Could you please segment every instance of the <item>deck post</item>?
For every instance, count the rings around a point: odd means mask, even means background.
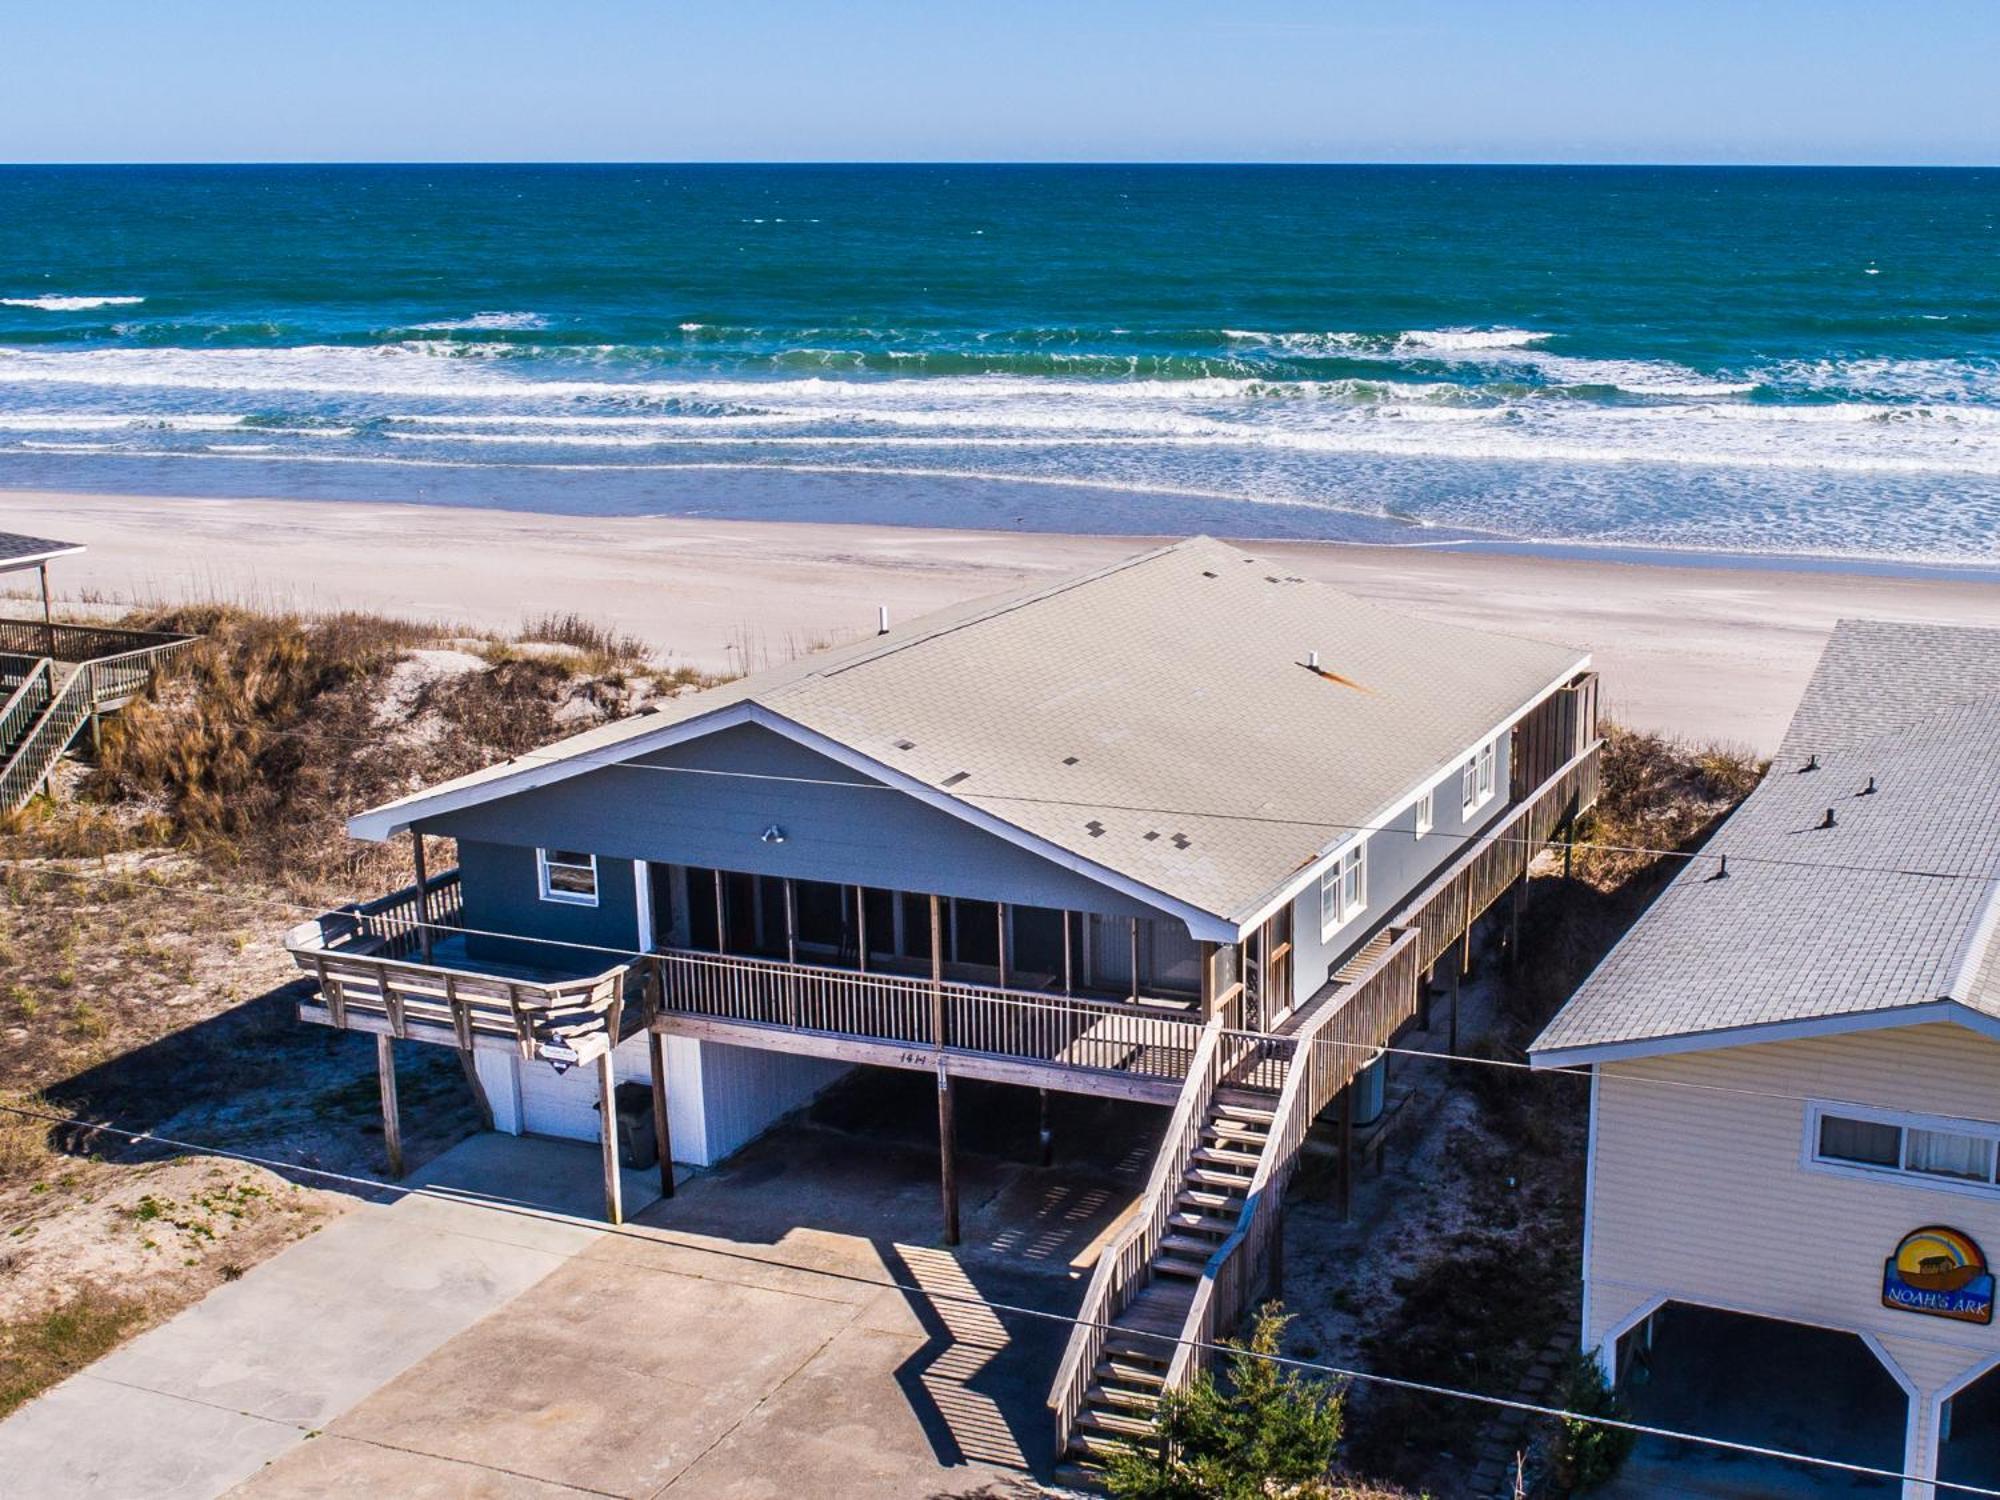
[[[419,948],[423,962],[429,965],[433,960],[433,936],[431,926],[431,912],[428,886],[424,835],[414,827],[410,830],[414,873],[417,890],[417,914]]]
[[[1510,972],[1518,969],[1521,914],[1525,903],[1527,876],[1524,871],[1512,888],[1509,901],[1507,946],[1508,968]]]
[[[1340,1170],[1337,1208],[1340,1221],[1345,1222],[1351,1220],[1354,1171],[1354,1134],[1353,1130],[1354,1088],[1359,1076],[1358,1071],[1342,1090],[1340,1096],[1339,1123],[1339,1152]]]
[[[1461,968],[1455,957],[1451,967],[1451,982],[1447,1050],[1449,1054],[1455,1056],[1458,1049],[1459,1015],[1461,980]]]
[[[725,898],[723,873],[719,868],[712,871],[714,886],[714,898],[716,922],[716,950],[719,956],[727,953],[726,903]]]
[[[860,973],[868,973],[869,947],[866,901],[866,888],[856,884],[854,888],[856,906],[857,968]]]
[[[950,1075],[940,1055],[938,1062],[938,1092],[941,1181],[945,1245],[956,1247],[960,1242],[960,1224],[953,1095]]]
[[[664,1037],[659,1031],[648,1026],[648,1047],[653,1089],[652,1110],[662,1198],[672,1198],[674,1194],[674,1178],[668,1112],[668,1079],[664,1051]]]
[[[53,660],[56,654],[48,566],[45,560],[36,566],[39,576],[46,650],[45,654]]]
[[[1044,1168],[1051,1167],[1053,1160],[1053,1134],[1050,1110],[1050,1091],[1046,1087],[1038,1089],[1038,1132],[1040,1155],[1040,1165]]]
[[[1074,975],[1072,933],[1072,912],[1065,908],[1062,913],[1063,947],[1062,959],[1063,965],[1063,991],[1066,997],[1074,994]]]
[[[1007,945],[1006,902],[996,902],[996,926],[998,983],[1003,990],[1009,986],[1010,974]]]
[[[1140,992],[1139,963],[1139,919],[1135,916],[1130,919],[1129,955],[1131,974],[1131,1000],[1136,1003]]]
[[[404,1162],[400,1131],[400,1120],[392,1036],[378,1032],[376,1037],[378,1074],[386,1157],[389,1175],[394,1179],[400,1179],[404,1173]]]
[[[608,1048],[597,1060],[599,1089],[600,1137],[603,1164],[605,1216],[606,1222],[614,1226],[622,1224],[622,1184],[620,1174],[615,1106],[615,1069],[612,1053]]]

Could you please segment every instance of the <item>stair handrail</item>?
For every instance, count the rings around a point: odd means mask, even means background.
[[[53,662],[47,657],[37,659],[20,684],[0,707],[0,748],[13,743],[16,737],[16,719],[30,720],[39,714],[54,695],[52,682]],[[43,697],[29,709],[26,700],[38,690]]]
[[[1165,1382],[1166,1391],[1183,1390],[1210,1361],[1225,1314],[1231,1322],[1241,1316],[1256,1255],[1282,1227],[1276,1208],[1265,1211],[1266,1203],[1280,1203],[1313,1121],[1364,1066],[1351,1056],[1358,1048],[1320,1046],[1320,1033],[1351,1009],[1372,984],[1393,972],[1398,961],[1420,938],[1416,929],[1403,929],[1370,965],[1307,1019],[1289,1039],[1295,1044],[1273,1114],[1273,1121],[1233,1230],[1211,1255],[1197,1284]]]
[[[1218,1081],[1217,1056],[1224,1029],[1219,1015],[1204,1025],[1140,1203],[1141,1210],[1100,1252],[1047,1401],[1056,1418],[1056,1453],[1066,1451],[1108,1336],[1110,1322],[1128,1305],[1133,1293],[1144,1285],[1193,1151],[1200,1146],[1201,1128]]]
[[[0,811],[13,812],[25,804],[43,784],[60,755],[89,716],[88,699],[89,679],[85,666],[78,665],[71,670],[0,771]]]

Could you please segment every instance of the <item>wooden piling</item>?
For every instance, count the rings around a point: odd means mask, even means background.
[[[400,1131],[400,1119],[392,1037],[378,1032],[376,1037],[378,1074],[386,1157],[389,1175],[394,1179],[400,1179],[404,1173],[404,1161]]]
[[[674,1177],[668,1111],[668,1078],[665,1060],[664,1038],[658,1030],[648,1028],[648,1048],[653,1090],[652,1106],[656,1151],[660,1176],[661,1196],[668,1199],[674,1197]]]
[[[615,1104],[615,1069],[612,1053],[608,1050],[597,1059],[599,1088],[600,1140],[603,1166],[605,1214],[606,1222],[614,1226],[622,1224],[622,1187],[618,1149]]]

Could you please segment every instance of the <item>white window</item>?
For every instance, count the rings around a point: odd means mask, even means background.
[[[1366,906],[1366,842],[1362,841],[1353,844],[1339,854],[1323,873],[1320,886],[1321,922],[1323,941],[1361,912]]]
[[[1420,839],[1434,828],[1435,787],[1426,790],[1417,801],[1415,808],[1415,837]]]
[[[2000,1187],[1995,1168],[2000,1166],[2000,1125],[1984,1122],[1944,1119],[1838,1104],[1811,1103],[1807,1111],[1806,1163],[1816,1168],[1846,1174],[1902,1178],[1959,1191],[1990,1193]]]
[[[593,906],[598,905],[598,887],[596,861],[592,854],[560,849],[538,849],[537,854],[539,893],[543,901]]]
[[[1462,814],[1468,816],[1490,801],[1496,789],[1496,763],[1497,741],[1490,741],[1478,749],[1462,768],[1461,779]]]

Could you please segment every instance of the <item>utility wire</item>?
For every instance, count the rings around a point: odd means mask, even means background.
[[[1490,1067],[1537,1074],[1591,1079],[1592,1068],[1578,1065],[1540,1066],[1527,1062],[1401,1046],[1312,1037],[1305,1044],[1337,1049],[1360,1050],[1455,1065]],[[672,956],[672,952],[639,949],[405,919],[410,929],[425,928],[440,935],[486,937],[515,943],[576,950],[599,956],[637,960]],[[1822,1102],[1820,1096],[1648,1075],[1599,1064],[1597,1070],[1603,1078],[1650,1087],[1808,1104]],[[313,916],[347,913],[348,908],[332,908],[261,895],[253,898],[264,902],[275,913],[303,913]],[[1045,1012],[1054,1008],[1048,999],[1026,994],[1012,995],[988,990],[987,1000]],[[1291,1034],[1232,1028],[1228,1034],[1247,1040],[1297,1046],[1301,1039]],[[761,956],[674,949],[700,959],[750,959],[784,968],[786,960]],[[927,987],[928,977],[843,969],[838,973],[861,979],[894,978]],[[88,914],[101,911],[108,902],[97,905],[41,903],[33,910]],[[51,869],[39,873],[79,880],[116,877],[91,876],[88,872]],[[1076,996],[1088,1006],[1117,1009],[1131,1002],[1098,1000]],[[1141,1010],[1129,1012],[1136,1019],[1178,1020],[1170,1014]]]
[[[1510,834],[1493,840],[1499,844],[1528,844],[1534,849],[1627,854],[1662,859],[1728,861],[1737,865],[1824,871],[1842,874],[1876,874],[1932,880],[1993,883],[1995,872],[1937,870],[1914,867],[1792,859],[1728,851],[1658,849],[1585,840],[1545,840],[1538,842]],[[1012,803],[1298,828],[1316,831],[1370,835],[1402,831],[1387,825],[1217,810],[1179,808],[953,788],[950,794],[959,801]],[[613,760],[589,766],[587,770],[618,770],[909,795],[902,788],[883,782]],[[360,749],[374,749],[374,743],[351,737],[273,728],[257,732],[317,744],[341,744]],[[519,752],[488,769],[523,761],[554,765],[574,763],[590,751],[555,756],[544,751]],[[1475,843],[1493,836],[1474,830],[1433,830],[1422,837]]]
[[[984,1309],[992,1313],[1115,1333],[1228,1358],[1244,1357],[1320,1377],[1469,1402],[1553,1420],[1570,1421],[1866,1477],[1935,1485],[1939,1489],[2000,1500],[2000,1489],[1928,1479],[1910,1472],[1874,1467],[1502,1397],[1279,1354],[1266,1354],[1222,1343],[1120,1326],[966,1293],[754,1255],[658,1233],[641,1235],[624,1226],[592,1225],[600,1232],[766,1267],[781,1268],[861,1286]],[[375,1178],[306,1165],[1,1103],[0,1112],[85,1132],[112,1134],[138,1145],[150,1145],[242,1162],[278,1173],[306,1175],[369,1190],[415,1196],[519,1217],[558,1222],[575,1222],[525,1201],[468,1198],[429,1188],[413,1188]],[[447,1228],[444,1233],[477,1241],[483,1238]]]

